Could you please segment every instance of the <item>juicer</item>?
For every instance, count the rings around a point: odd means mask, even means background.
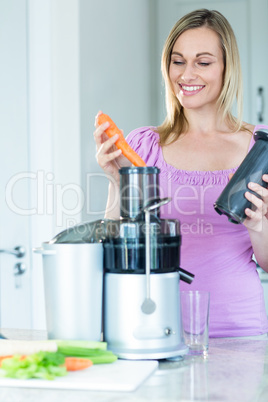
[[[169,202],[169,198],[160,199],[159,178],[160,169],[154,167],[120,168],[120,216],[118,220],[104,219],[78,224],[61,232],[48,242],[44,242],[35,252],[42,254],[45,291],[47,327],[49,339],[72,339],[106,341],[109,349],[123,359],[179,359],[189,351],[183,340],[182,332],[179,284],[182,279],[190,284],[195,276],[180,267],[180,247],[181,243],[180,224],[178,220],[161,219],[159,207]]]
[[[160,219],[160,207],[171,200],[167,198],[159,199],[159,169],[155,167],[120,168],[120,219],[107,223],[103,241],[104,255],[104,304],[103,329],[104,339],[108,344],[109,349],[121,358],[130,359],[163,359],[180,357],[187,353],[188,349],[183,342],[181,320],[179,284],[181,279],[191,284],[194,275],[180,268],[180,249],[181,241],[179,220]]]

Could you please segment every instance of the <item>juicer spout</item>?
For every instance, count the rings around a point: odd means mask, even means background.
[[[193,280],[195,275],[181,268],[179,268],[178,271],[180,276],[180,280],[182,280],[187,283],[190,284],[191,284]]]

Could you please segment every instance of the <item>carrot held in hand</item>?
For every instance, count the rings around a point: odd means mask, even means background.
[[[100,125],[106,122],[109,122],[109,126],[105,131],[105,133],[111,138],[116,134],[120,135],[118,139],[115,143],[118,149],[121,149],[122,153],[134,166],[141,167],[145,167],[146,165],[144,161],[142,159],[130,146],[125,139],[122,133],[113,121],[108,115],[103,113],[99,113],[97,117],[97,124]]]

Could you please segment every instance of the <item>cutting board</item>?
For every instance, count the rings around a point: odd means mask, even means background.
[[[0,378],[0,387],[23,387],[32,388],[55,389],[85,390],[104,391],[133,391],[139,387],[158,367],[158,361],[140,361],[118,360],[116,362],[109,364],[97,364],[87,369],[75,372],[70,372],[66,377],[58,377],[51,381],[35,379],[24,380],[4,378]]]

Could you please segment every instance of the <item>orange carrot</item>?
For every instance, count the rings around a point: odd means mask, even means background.
[[[65,360],[65,366],[68,372],[69,371],[73,371],[82,370],[87,368],[93,365],[93,362],[89,359],[85,358],[71,357],[66,357]]]
[[[0,368],[2,364],[2,361],[6,359],[10,359],[14,357],[14,355],[8,355],[4,356],[0,356]],[[19,358],[19,360],[23,360],[27,358],[27,356],[25,355],[20,355]]]
[[[0,356],[0,366],[1,368],[2,361],[5,359],[11,358],[14,356],[10,355],[6,355],[8,356]]]
[[[142,159],[130,146],[125,139],[122,133],[113,121],[108,115],[103,113],[99,113],[97,117],[97,124],[100,125],[106,122],[109,122],[109,126],[105,131],[105,133],[111,138],[116,134],[120,135],[118,139],[115,143],[118,149],[121,149],[122,153],[134,166],[141,167],[145,167],[146,165],[144,161]]]

